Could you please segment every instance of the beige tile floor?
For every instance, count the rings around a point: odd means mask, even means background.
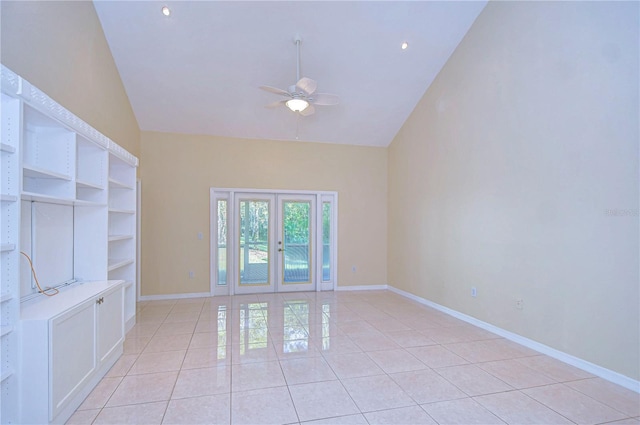
[[[138,323],[127,335],[123,355],[67,423],[71,424],[296,424],[301,423],[334,424],[640,424],[640,395],[388,291],[358,292],[275,294],[143,302],[138,305]]]

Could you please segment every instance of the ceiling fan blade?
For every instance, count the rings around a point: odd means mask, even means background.
[[[280,106],[286,103],[287,100],[282,100],[278,101],[265,105],[265,108],[275,108]]]
[[[308,107],[301,111],[300,112],[301,115],[303,116],[307,116],[311,115],[315,112],[315,108],[310,104]]]
[[[313,104],[327,106],[335,105],[339,103],[340,98],[336,95],[324,93],[318,93],[309,99]]]
[[[280,95],[291,97],[291,94],[288,92],[284,90],[268,86],[260,86],[259,88],[266,91]]]
[[[309,96],[314,93],[317,88],[317,82],[307,77],[303,77],[296,83],[296,87],[297,89],[302,91],[308,96]]]

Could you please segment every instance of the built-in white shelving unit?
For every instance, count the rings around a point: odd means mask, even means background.
[[[18,423],[18,414],[16,407],[19,401],[18,396],[19,379],[17,372],[19,361],[19,335],[15,330],[18,326],[20,316],[19,287],[19,276],[20,204],[19,200],[20,192],[20,141],[22,129],[22,104],[20,100],[1,93],[1,141],[0,148],[2,181],[0,191],[1,210],[0,249],[1,260],[0,267],[1,272],[0,303],[0,366],[1,391],[0,396],[3,423]]]
[[[108,200],[109,214],[108,238],[109,254],[108,279],[121,279],[128,283],[135,283],[136,275],[136,182],[136,174],[135,169],[114,154],[109,154],[109,196]],[[125,321],[130,322],[135,316],[135,310],[136,290],[133,285],[125,286],[125,303],[129,303],[125,309]]]
[[[19,76],[2,65],[0,74],[2,85],[0,121],[2,129],[0,144],[2,183],[0,190],[1,212],[0,247],[2,280],[0,289],[1,321],[1,405],[3,423],[20,423],[32,401],[20,399],[25,371],[32,366],[21,363],[25,353],[20,353],[24,317],[26,305],[38,304],[37,309],[48,307],[57,296],[48,298],[37,292],[28,262],[20,253],[24,250],[32,259],[39,281],[49,286],[76,281],[81,282],[64,288],[67,297],[73,298],[73,292],[96,282],[121,281],[123,329],[128,331],[135,323],[137,285],[136,278],[136,178],[137,158],[94,129]],[[60,410],[52,410],[48,421],[65,421]],[[54,376],[49,374],[50,388],[55,388]]]

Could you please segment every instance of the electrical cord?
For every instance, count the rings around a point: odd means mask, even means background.
[[[44,294],[46,296],[53,296],[59,293],[59,290],[55,288],[50,288],[50,287],[43,290],[40,285],[31,259],[26,253],[21,251],[21,254],[26,257],[29,263],[31,270],[33,276],[38,289],[40,293]],[[47,293],[47,291],[55,291],[53,292]]]

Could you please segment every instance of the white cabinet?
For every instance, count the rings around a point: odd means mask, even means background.
[[[124,288],[116,291],[114,290],[104,293],[99,299],[97,313],[97,343],[96,347],[97,353],[97,360],[101,364],[108,360],[114,353],[121,349],[124,335],[124,305],[123,298]],[[120,320],[114,320],[114,318],[120,318]]]
[[[95,385],[122,354],[124,337],[123,294],[123,281],[86,282],[63,290],[57,296],[33,301],[22,308],[23,346],[22,366],[23,370],[22,393],[23,405],[21,423],[56,423],[66,421]]]
[[[50,403],[52,410],[51,414],[47,416],[46,420],[53,420],[73,397],[77,391],[85,386],[94,373],[97,367],[95,342],[96,332],[96,304],[93,300],[89,300],[54,318],[32,326],[41,326],[44,332],[48,326],[50,330],[47,348],[51,350],[51,355],[48,359],[44,356],[35,360],[46,364],[50,374],[49,383],[51,387],[51,398]],[[35,411],[42,410],[42,416],[34,418],[39,422],[45,422],[44,403],[41,409],[29,409]],[[25,337],[29,336],[30,330],[27,324]],[[23,421],[28,422],[29,417],[23,417]]]

